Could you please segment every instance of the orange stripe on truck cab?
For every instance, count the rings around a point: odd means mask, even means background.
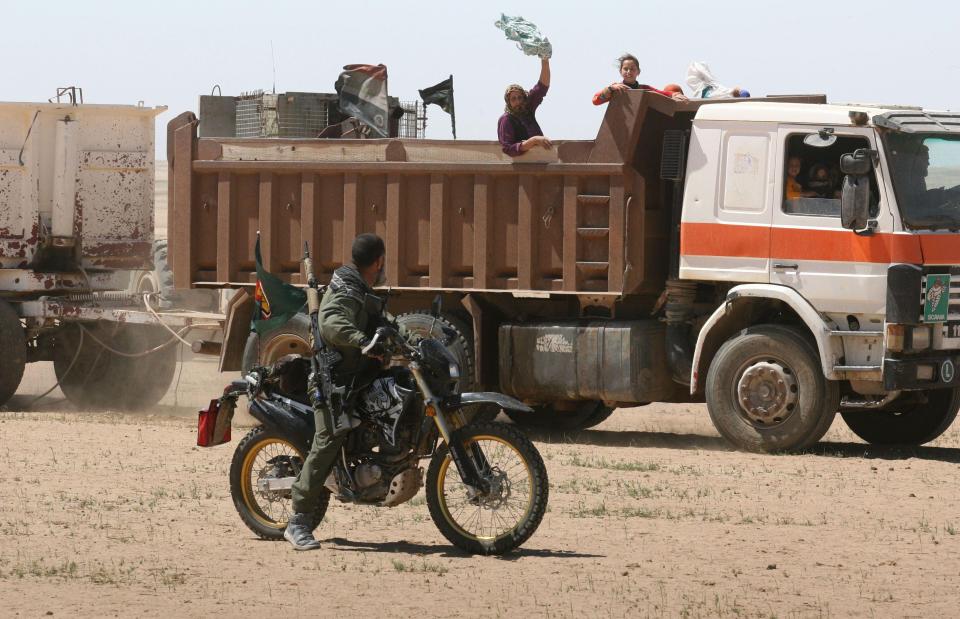
[[[683,223],[681,227],[681,254],[688,255],[853,262],[923,264],[928,245],[927,239],[938,238],[945,239],[936,243],[938,260],[954,263],[960,262],[960,237],[880,233],[869,235],[859,235],[847,230],[828,230],[707,223]],[[952,238],[952,245],[945,241]]]
[[[954,234],[923,234],[919,235],[922,252],[924,259],[924,263],[932,265],[951,265],[960,264],[960,235]]]

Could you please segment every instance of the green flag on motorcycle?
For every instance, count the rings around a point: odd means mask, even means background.
[[[255,247],[255,259],[257,278],[254,298],[257,306],[253,318],[253,327],[258,333],[262,334],[279,327],[299,312],[306,302],[306,293],[302,290],[281,280],[264,269],[262,262],[259,232]]]

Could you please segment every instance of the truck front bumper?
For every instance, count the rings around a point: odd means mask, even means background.
[[[960,378],[958,370],[960,366],[960,355],[943,352],[920,356],[913,356],[906,358],[885,358],[883,362],[883,378],[884,388],[889,391],[898,390],[924,390],[956,387],[960,387]]]

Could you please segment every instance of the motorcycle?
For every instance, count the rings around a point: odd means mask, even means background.
[[[543,518],[548,498],[547,470],[537,449],[516,426],[494,422],[469,423],[471,407],[491,404],[512,412],[533,412],[530,408],[512,397],[492,392],[458,393],[459,365],[442,341],[427,337],[412,345],[392,326],[379,326],[364,353],[378,350],[391,364],[357,396],[342,449],[325,484],[325,491],[312,517],[315,526],[322,522],[332,496],[342,502],[392,508],[412,499],[425,484],[421,460],[430,460],[426,474],[426,501],[431,518],[445,538],[459,548],[474,554],[503,554],[520,546],[534,533]],[[312,404],[320,390],[316,369],[322,351],[318,320],[319,288],[313,274],[308,251],[303,262],[309,277],[307,295],[312,341],[312,358],[299,358],[281,368],[257,368],[226,388],[222,400],[235,402],[242,394],[250,399],[249,411],[260,423],[237,444],[230,470],[231,497],[243,522],[262,539],[281,540],[291,511],[291,486],[299,473],[316,431]],[[437,301],[432,312],[439,316]]]

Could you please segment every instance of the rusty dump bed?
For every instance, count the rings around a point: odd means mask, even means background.
[[[372,231],[384,237],[388,249],[387,284],[395,288],[598,294],[620,295],[660,289],[667,270],[670,186],[659,175],[662,135],[666,129],[688,129],[700,102],[679,103],[655,94],[635,91],[618,97],[608,107],[596,139],[588,141],[555,141],[554,151],[537,150],[514,160],[502,154],[496,141],[265,139],[197,138],[197,120],[192,113],[183,113],[168,124],[170,208],[169,239],[176,287],[251,283],[255,276],[253,249],[256,232],[260,229],[265,267],[294,283],[304,283],[298,267],[304,241],[309,241],[319,278],[323,281],[349,257],[350,242],[357,233]],[[788,100],[822,103],[824,97],[792,97]]]

